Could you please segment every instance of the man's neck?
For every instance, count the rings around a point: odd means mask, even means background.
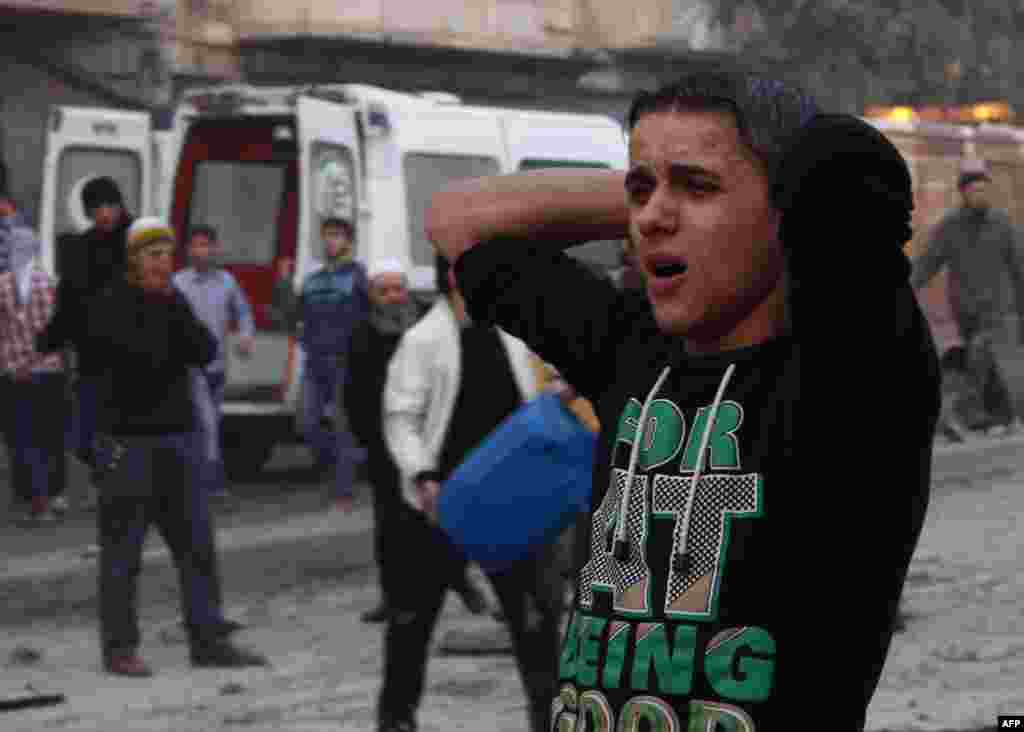
[[[788,278],[784,276],[780,284],[741,322],[735,325],[727,334],[712,334],[706,339],[691,337],[685,338],[685,351],[693,356],[711,355],[763,344],[791,331],[792,325],[788,294],[789,287]]]

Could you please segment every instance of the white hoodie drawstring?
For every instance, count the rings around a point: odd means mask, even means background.
[[[684,513],[682,514],[681,529],[673,554],[673,567],[675,571],[684,573],[688,571],[690,562],[690,555],[685,551],[689,525],[692,519],[692,513],[700,482],[704,471],[706,455],[717,414],[727,386],[735,369],[735,364],[731,364],[727,369],[720,384],[713,403],[705,429],[702,435],[699,452]]]
[[[643,404],[634,437],[626,479],[626,484],[620,500],[616,530],[612,554],[618,560],[624,562],[628,560],[629,554],[629,544],[627,528],[628,509],[640,446],[647,419],[649,407],[654,397],[661,387],[671,371],[671,367],[665,367]]]
[[[671,371],[671,367],[665,367],[643,405],[634,436],[626,482],[620,501],[612,555],[620,562],[627,562],[631,553],[628,535],[628,509],[639,453],[640,445],[646,426],[648,412],[651,403]],[[704,471],[705,457],[717,414],[726,388],[735,369],[735,364],[731,364],[727,369],[719,386],[702,437],[693,479],[684,516],[689,517],[693,509],[698,485]],[[686,522],[684,522],[679,542],[675,548],[673,561],[677,570],[688,565],[688,557],[685,552],[687,532]]]

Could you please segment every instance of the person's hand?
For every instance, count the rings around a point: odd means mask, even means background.
[[[288,257],[280,259],[278,266],[278,278],[282,280],[288,280],[292,278],[295,270],[295,262],[293,258],[286,258]]]
[[[560,397],[563,404],[568,405],[572,403],[578,396],[572,386],[562,379],[558,378],[549,383],[546,389],[549,393],[555,394]]]
[[[421,510],[431,519],[436,522],[437,520],[437,504],[441,489],[441,485],[437,480],[427,480],[417,481],[416,486]]]
[[[252,354],[254,347],[254,338],[251,336],[241,336],[238,340],[236,346],[238,352],[242,357],[249,358]]]

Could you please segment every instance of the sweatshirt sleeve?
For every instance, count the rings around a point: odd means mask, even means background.
[[[495,239],[480,243],[463,254],[454,265],[457,283],[466,300],[469,314],[475,320],[494,324],[524,341],[531,350],[556,368],[577,391],[594,403],[612,379],[620,309],[619,294],[610,282],[597,276],[550,242],[526,242],[518,240]]]
[[[793,619],[786,638],[779,638],[779,655],[792,669],[813,668],[821,650],[813,640],[835,632],[835,614],[811,607],[817,597],[829,597],[830,605],[855,622],[844,626],[844,671],[833,680],[834,694],[811,700],[811,717],[826,712],[858,729],[863,725],[863,709],[881,672],[908,567],[922,529],[928,503],[932,447],[940,399],[938,362],[927,324],[909,282],[910,263],[901,247],[910,237],[911,184],[908,170],[895,148],[853,119],[817,128],[812,149],[803,151],[805,164],[788,172],[801,189],[794,203],[783,210],[782,236],[791,278],[790,316],[799,359],[789,366],[788,383],[779,389],[785,410],[791,410],[781,443],[772,435],[769,446],[786,465],[787,485],[776,486],[773,510],[787,528],[775,535],[780,561],[796,562],[772,589],[793,600]],[[822,573],[813,561],[801,569],[799,557],[826,557],[827,571]],[[842,256],[843,267],[836,273],[836,260]]]

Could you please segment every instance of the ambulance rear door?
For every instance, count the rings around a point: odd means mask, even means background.
[[[393,212],[401,226],[395,235],[406,242],[407,261],[411,261],[411,282],[413,289],[422,292],[435,290],[435,249],[426,237],[425,217],[434,193],[455,180],[501,174],[509,169],[502,140],[500,124],[494,110],[439,104],[421,103],[396,110],[394,125],[397,157],[395,167],[404,188]]]
[[[127,211],[134,216],[151,215],[153,203],[152,138],[151,121],[148,113],[99,108],[56,106],[51,109],[44,162],[40,226],[43,265],[49,272],[61,275],[81,264],[78,250],[74,245],[78,235],[92,226],[80,201],[82,188],[91,179],[108,176],[117,182],[123,194]]]
[[[361,167],[356,105],[304,95],[297,98],[296,109],[299,138],[299,183],[300,199],[298,244],[293,284],[297,292],[307,275],[323,263],[321,223],[328,218],[342,218],[354,225],[357,252],[365,246],[367,232],[358,220],[361,191],[360,173]],[[299,379],[292,379],[288,394],[289,401],[297,402],[301,387]],[[301,373],[304,356],[301,349],[295,349],[294,373]]]
[[[507,110],[500,113],[503,132],[512,169],[516,171],[564,167],[589,167],[623,170],[627,167],[628,155],[625,135],[620,125],[610,118],[594,115],[583,115]],[[589,264],[603,273],[610,273],[621,266],[621,241],[595,241],[567,250],[569,254]]]

